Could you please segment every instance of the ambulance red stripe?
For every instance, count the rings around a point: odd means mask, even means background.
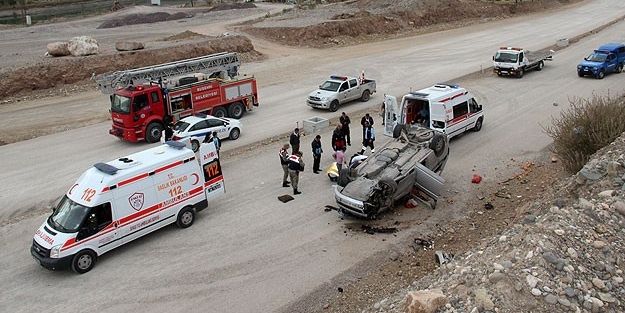
[[[205,183],[204,186],[207,187],[211,185],[220,181],[223,181],[223,176],[221,175],[219,176],[214,178]]]
[[[144,173],[130,178],[126,180],[122,181],[117,184],[117,188],[132,183],[149,176],[149,173]],[[167,170],[184,163],[183,161],[176,161],[176,162],[169,164],[155,170],[154,172],[157,173]],[[107,186],[102,189],[102,193],[106,192],[110,190],[110,186]]]
[[[149,176],[148,173],[145,173],[141,174],[123,181],[120,182],[116,185],[120,187],[131,183],[141,179],[145,178]]]
[[[175,162],[157,169],[156,168],[155,173],[158,173],[174,167],[179,165],[183,164],[183,161],[179,161]]]

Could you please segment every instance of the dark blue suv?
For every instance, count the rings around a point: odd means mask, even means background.
[[[591,75],[598,79],[603,79],[606,74],[615,72],[618,73],[622,72],[625,62],[625,44],[621,43],[609,43],[601,46],[588,56],[577,66],[577,70],[578,76],[582,77],[586,75]]]

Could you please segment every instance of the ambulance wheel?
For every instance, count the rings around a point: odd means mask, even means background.
[[[212,112],[212,116],[222,118],[226,117],[227,113],[226,109],[222,107],[217,107],[219,108],[215,108]]]
[[[369,101],[370,97],[370,93],[369,90],[365,90],[362,94],[361,99],[362,102],[366,102]]]
[[[230,132],[229,137],[231,140],[235,140],[239,138],[240,134],[240,132],[239,128],[233,128]]]
[[[145,140],[149,143],[154,143],[160,141],[161,136],[163,131],[163,127],[160,123],[156,122],[151,122],[146,128],[146,133]]]
[[[241,102],[237,102],[235,103],[230,105],[228,109],[228,113],[229,117],[236,119],[240,119],[244,114],[245,113],[245,109],[242,103]]]
[[[476,123],[473,129],[472,130],[476,132],[480,131],[482,127],[483,119],[480,117],[476,122]]]
[[[537,68],[537,71],[541,71],[544,67],[544,62],[542,61],[540,61]]]
[[[445,150],[446,143],[445,140],[444,136],[440,134],[435,134],[430,143],[429,148],[434,151],[435,154],[438,158],[442,155]]]
[[[82,250],[73,256],[71,267],[73,271],[79,274],[83,274],[91,270],[95,265],[97,258],[96,254],[91,250]]]
[[[179,228],[186,228],[190,227],[193,223],[195,218],[195,211],[190,207],[184,207],[178,214],[177,218],[176,223]]]
[[[331,112],[335,112],[337,111],[339,106],[339,101],[337,100],[333,100],[335,101],[332,101],[329,107],[329,109]]]
[[[191,140],[191,144],[193,152],[197,152],[199,150],[200,144],[198,140]]]

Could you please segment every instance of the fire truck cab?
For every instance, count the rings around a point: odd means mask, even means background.
[[[194,223],[196,213],[207,207],[210,200],[225,192],[223,177],[217,153],[214,144],[202,144],[197,155],[191,150],[188,142],[172,142],[105,163],[97,163],[82,174],[58,203],[49,218],[36,230],[30,251],[37,263],[46,268],[53,270],[70,267],[77,273],[85,273],[92,269],[95,264],[97,257],[113,249],[165,226],[174,223],[183,229],[190,226]]]
[[[392,136],[397,124],[416,124],[446,133],[449,138],[470,130],[477,131],[481,130],[484,117],[482,106],[478,104],[473,95],[465,89],[457,85],[447,84],[435,84],[437,85],[404,95],[399,105],[395,96],[385,95],[384,104],[384,120],[385,124],[384,134]]]

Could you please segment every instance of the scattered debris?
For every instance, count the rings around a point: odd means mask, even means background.
[[[281,195],[283,196],[278,196],[278,198],[281,202],[286,203],[292,200],[294,200],[294,198],[292,196],[288,195]]]
[[[471,182],[474,184],[478,184],[482,181],[482,177],[480,175],[476,174],[475,173],[472,177]]]
[[[393,227],[379,227],[366,225],[362,225],[361,227],[363,231],[369,234],[382,233],[393,233],[397,232],[397,228]]]
[[[343,293],[343,291],[344,291],[342,287],[338,287],[338,291],[339,293]]]
[[[494,209],[494,205],[489,202],[485,204],[484,205],[484,209],[487,210],[492,210]]]
[[[433,247],[434,242],[431,240],[419,238],[415,238],[417,239],[414,239],[415,244],[421,248],[416,248],[425,250],[432,249]]]
[[[414,208],[418,206],[418,202],[415,199],[411,198],[408,200],[407,200],[404,206],[407,208]]]
[[[454,256],[453,254],[439,250],[435,252],[436,261],[437,261],[439,265],[443,265],[452,261]]]
[[[329,205],[325,205],[324,211],[327,212],[329,212],[333,210],[338,211],[339,211],[339,208]]]

